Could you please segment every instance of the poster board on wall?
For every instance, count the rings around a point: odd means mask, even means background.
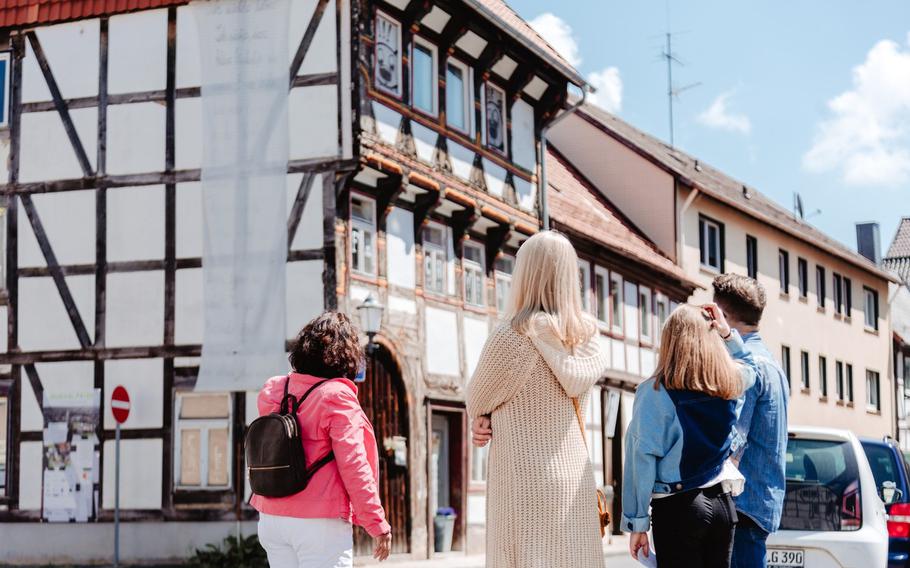
[[[98,507],[99,441],[97,435],[100,418],[100,388],[91,390],[44,393],[44,431],[42,519],[49,522],[87,522],[95,519]]]

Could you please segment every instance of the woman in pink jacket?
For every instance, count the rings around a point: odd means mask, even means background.
[[[288,497],[274,498],[254,495],[250,504],[260,512],[259,539],[268,556],[270,568],[337,568],[353,566],[353,523],[362,526],[375,541],[374,557],[383,561],[389,556],[392,534],[378,495],[378,452],[373,428],[360,407],[354,380],[364,359],[356,328],[344,313],[326,312],[306,325],[297,336],[289,358],[293,371],[290,375],[289,392],[299,399],[313,385],[326,379],[333,379],[312,392],[297,411],[308,466],[333,451],[335,458],[316,472],[304,490]],[[258,396],[259,415],[278,412],[287,376],[269,378]]]

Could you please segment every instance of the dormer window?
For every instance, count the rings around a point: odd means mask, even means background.
[[[436,48],[420,38],[415,38],[413,43],[411,68],[412,72],[412,103],[413,107],[427,114],[436,116],[437,112],[437,106],[436,102],[438,90],[436,86],[437,69],[436,60]]]
[[[402,81],[401,60],[401,27],[399,23],[377,11],[375,26],[375,36],[376,34],[374,81],[376,88],[390,94],[400,98],[402,94],[401,87]]]
[[[490,83],[484,83],[484,133],[486,146],[502,154],[506,154],[506,119],[505,94],[504,90]]]

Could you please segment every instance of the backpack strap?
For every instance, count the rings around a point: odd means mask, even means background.
[[[300,399],[289,393],[290,374],[288,374],[284,385],[284,393],[280,405],[279,414],[296,414],[303,403],[315,389],[332,380],[333,379],[324,379],[311,386]]]

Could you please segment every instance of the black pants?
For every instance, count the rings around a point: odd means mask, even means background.
[[[652,526],[655,550],[657,554],[658,568],[730,568],[734,533],[737,519],[733,498],[717,485],[711,488],[694,490],[652,501]]]

